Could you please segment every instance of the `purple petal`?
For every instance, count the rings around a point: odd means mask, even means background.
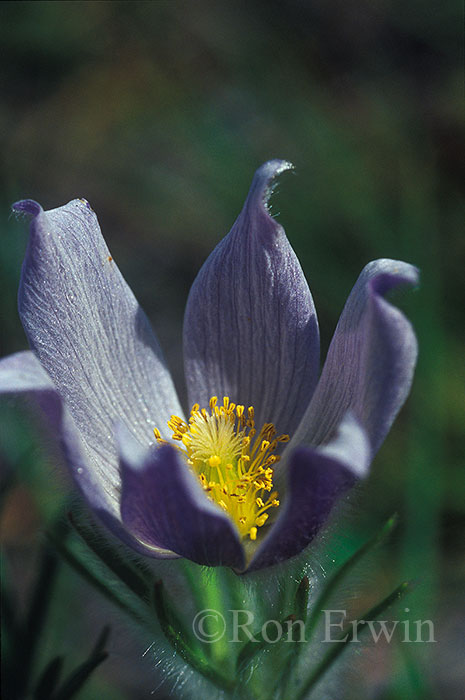
[[[71,469],[72,474],[93,506],[100,508],[107,508],[117,513],[117,504],[111,495],[100,490],[88,468],[84,445],[81,440],[72,418],[67,411],[61,398],[48,375],[32,352],[28,351],[11,355],[0,360],[0,394],[11,395],[22,395],[34,399],[43,413],[52,435],[60,446],[64,457]]]
[[[145,553],[155,555],[152,547],[161,547],[203,565],[225,565],[240,569],[244,568],[244,555],[237,531],[231,520],[207,498],[199,483],[175,448],[165,445],[145,452],[126,431],[119,428],[122,482],[121,503],[121,517],[127,529],[147,548]]]
[[[85,445],[82,441],[72,418],[48,375],[32,352],[27,351],[15,354],[0,360],[0,394],[11,395],[23,395],[34,399],[45,418],[52,436],[60,446],[64,458],[71,470],[72,475],[84,496],[94,511],[113,533],[134,549],[145,554],[146,550],[125,530],[119,518],[119,502],[113,491],[107,492],[103,489],[101,483],[89,468]],[[174,557],[173,553],[161,550],[156,556],[165,557]]]
[[[15,205],[13,209],[33,215],[30,238],[23,267],[19,296],[20,315],[31,346],[65,402],[85,442],[90,465],[103,488],[117,500],[119,481],[117,452],[113,436],[113,425],[123,419],[141,443],[148,446],[153,440],[153,426],[167,431],[166,422],[172,412],[178,413],[180,408],[172,381],[162,358],[160,349],[149,323],[110,255],[101,234],[96,216],[85,200],[75,200],[58,209],[44,212],[37,203],[26,200]]]
[[[186,375],[190,402],[206,407],[210,397],[227,395],[236,403],[255,406],[257,426],[265,422],[274,422],[279,432],[294,432],[309,401],[316,383],[319,360],[319,334],[313,301],[300,265],[280,225],[271,217],[267,207],[275,177],[292,166],[284,161],[274,160],[265,164],[257,171],[243,209],[230,232],[213,251],[201,269],[192,287],[187,304],[184,326],[184,344]]]
[[[334,433],[343,415],[350,410],[366,430],[371,444],[372,456],[378,450],[410,390],[417,356],[417,341],[410,323],[401,311],[387,301],[383,296],[398,285],[415,285],[418,281],[418,270],[411,265],[398,261],[382,259],[370,263],[364,268],[347,301],[334,334],[320,380],[311,402],[294,437],[292,444],[306,443],[316,445],[327,442]]]
[[[297,554],[307,546],[320,531],[337,499],[361,477],[366,475],[370,459],[370,446],[366,434],[351,414],[347,414],[340,426],[334,439],[326,445],[317,448],[299,447],[291,454],[288,466],[288,484],[285,502],[282,507],[282,511],[252,559],[248,571],[259,569],[278,563]]]

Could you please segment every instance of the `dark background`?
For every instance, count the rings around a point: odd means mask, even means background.
[[[28,227],[10,216],[10,203],[29,196],[48,209],[85,196],[96,212],[112,254],[153,322],[182,396],[181,324],[187,293],[202,261],[231,226],[242,205],[255,169],[268,158],[281,157],[293,161],[297,176],[284,175],[272,202],[307,275],[318,311],[325,352],[346,297],[364,264],[377,257],[402,258],[422,268],[421,289],[395,297],[418,331],[420,358],[413,392],[377,458],[371,476],[344,536],[361,543],[395,510],[402,518],[378,578],[396,583],[412,576],[419,582],[409,601],[413,619],[433,619],[438,643],[383,650],[368,668],[366,697],[396,700],[461,696],[459,645],[464,637],[459,621],[465,617],[459,590],[464,578],[463,420],[465,391],[463,301],[463,200],[460,189],[464,154],[460,4],[428,0],[204,1],[162,0],[151,2],[4,2],[0,4],[1,86],[0,123],[1,142],[0,189],[2,355],[24,349],[25,341],[16,310],[16,293]],[[15,476],[2,514],[2,537],[18,590],[27,590],[41,533],[62,506],[67,490],[28,422],[13,406],[2,407],[1,458]],[[141,648],[118,620],[113,662],[105,662],[81,698],[143,698],[156,683],[137,669]],[[51,654],[63,647],[78,660],[85,624],[69,606],[70,597],[82,595],[90,626],[102,608],[69,570],[61,573],[44,649]]]

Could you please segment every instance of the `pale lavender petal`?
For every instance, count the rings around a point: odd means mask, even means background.
[[[290,456],[288,466],[288,484],[284,503],[280,514],[252,559],[248,571],[259,569],[278,563],[297,554],[309,544],[322,528],[338,498],[360,478],[367,474],[370,458],[370,445],[365,432],[351,414],[347,414],[340,426],[333,440],[326,445],[315,448],[299,447]]]
[[[92,509],[114,534],[131,547],[143,554],[148,552],[125,528],[120,521],[119,502],[115,497],[112,489],[108,489],[106,481],[96,478],[96,474],[90,469],[86,449],[72,418],[49,376],[33,353],[26,351],[9,356],[0,360],[0,394],[22,396],[33,400],[44,417],[52,438],[59,446],[74,479]],[[174,557],[173,553],[160,549],[156,556],[163,557]]]
[[[117,512],[117,504],[109,493],[105,492],[104,484],[99,483],[88,467],[85,446],[82,442],[73,420],[66,408],[62,399],[49,376],[33,353],[29,351],[14,354],[0,360],[0,394],[7,395],[16,395],[34,399],[45,419],[52,436],[60,447],[64,457],[71,470],[72,475],[79,485],[92,505],[98,508],[106,508],[113,512]]]
[[[180,412],[177,396],[158,344],[149,323],[113,260],[102,237],[96,216],[85,200],[75,200],[63,207],[46,212],[36,203],[27,200],[14,205],[14,209],[33,215],[30,238],[23,267],[19,296],[20,315],[31,346],[63,398],[85,442],[91,467],[100,482],[105,483],[115,499],[118,495],[119,478],[117,452],[113,436],[113,425],[122,419],[142,444],[149,445],[153,440],[153,428],[157,427],[164,433],[169,415]]]
[[[300,265],[281,226],[271,216],[267,207],[275,177],[292,166],[285,161],[275,160],[265,164],[257,171],[243,209],[230,232],[213,251],[200,271],[192,287],[187,304],[184,326],[184,344],[186,375],[190,402],[207,407],[210,396],[229,396],[234,403],[254,405],[258,427],[264,422],[274,422],[279,432],[293,432],[309,402],[316,383],[319,361],[319,333],[313,301]]]
[[[369,263],[363,270],[346,303],[334,335],[317,389],[289,448],[300,443],[318,445],[328,441],[334,433],[339,422],[346,411],[350,410],[367,432],[371,444],[372,456],[378,450],[410,390],[417,357],[417,341],[411,325],[402,312],[384,298],[385,293],[400,285],[416,285],[418,281],[418,270],[411,265],[400,261],[382,259]]]
[[[141,448],[127,432],[120,427],[119,432],[121,473],[122,477],[121,504],[121,517],[126,528],[147,548],[145,553],[159,556],[153,548],[164,548],[198,563],[211,566],[222,565],[242,569],[244,565],[244,554],[237,530],[231,520],[207,498],[199,483],[175,448],[170,445],[164,445],[147,451]]]

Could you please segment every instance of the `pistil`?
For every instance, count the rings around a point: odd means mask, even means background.
[[[172,438],[183,444],[179,448],[193,472],[199,480],[208,497],[226,511],[235,523],[241,536],[256,540],[258,529],[264,525],[269,516],[268,510],[279,507],[278,493],[273,488],[273,467],[280,459],[279,455],[274,454],[279,444],[289,441],[289,435],[276,436],[276,429],[272,423],[266,422],[258,433],[255,426],[254,408],[232,403],[228,397],[223,397],[223,405],[218,405],[217,397],[213,396],[209,403],[210,412],[196,404],[192,408],[188,422],[173,414],[167,424],[173,433]],[[153,430],[158,443],[164,442],[158,429]]]

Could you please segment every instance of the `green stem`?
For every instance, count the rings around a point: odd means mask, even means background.
[[[197,613],[204,609],[206,606],[205,598],[203,594],[204,587],[203,584],[203,567],[190,561],[187,559],[181,559],[180,562],[184,571],[184,574],[187,581],[189,592],[194,597]]]
[[[184,635],[179,632],[173,625],[169,618],[167,606],[163,591],[163,585],[162,581],[157,581],[154,587],[153,598],[154,605],[160,624],[162,630],[167,640],[175,650],[193,669],[201,674],[219,688],[223,690],[230,691],[234,689],[235,685],[234,681],[224,677],[212,666],[201,657],[197,655],[186,643]]]
[[[196,565],[195,572],[193,572],[191,562],[185,562],[184,569],[190,590],[194,595],[198,614],[204,610],[212,610],[219,614],[220,621],[223,617],[227,625],[227,617],[224,602],[224,573],[218,568],[209,567],[209,568]],[[208,656],[212,657],[216,664],[225,664],[231,655],[228,649],[227,633],[223,634],[217,640],[207,645],[202,645],[202,652],[208,652]],[[212,618],[205,620],[205,624],[212,626]]]
[[[292,642],[288,643],[286,651],[280,679],[278,683],[280,687],[280,697],[284,700],[288,695],[288,687],[290,683],[292,672],[296,666],[302,645],[300,641],[301,627],[299,623],[301,621],[305,624],[307,617],[309,594],[310,585],[308,577],[304,576],[300,582],[296,592],[294,601],[295,613],[293,617],[296,623],[292,628]]]

